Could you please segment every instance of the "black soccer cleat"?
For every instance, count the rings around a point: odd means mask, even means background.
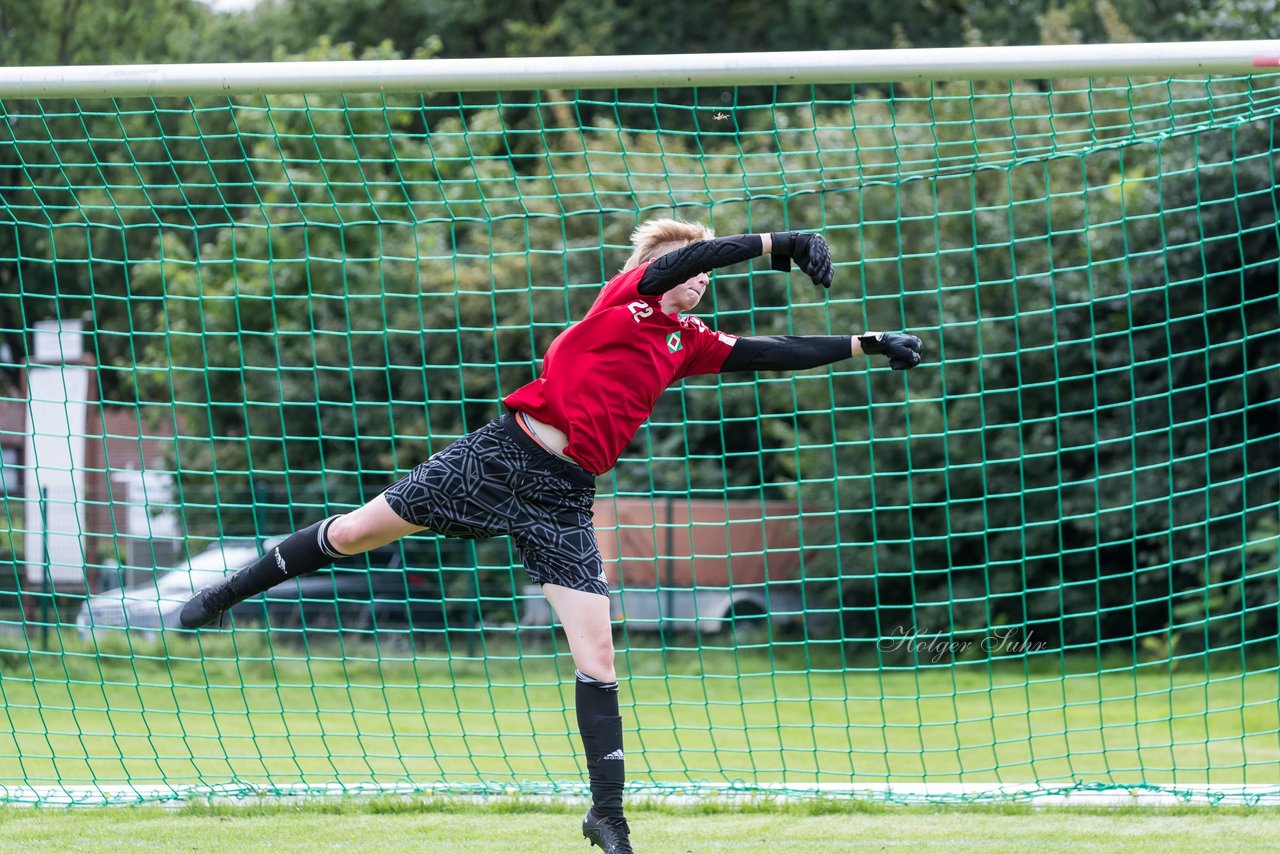
[[[629,825],[623,816],[601,816],[596,814],[594,806],[588,812],[583,822],[583,834],[593,847],[598,845],[607,854],[634,854],[629,838]]]
[[[229,609],[247,597],[242,591],[242,576],[247,570],[242,570],[233,575],[200,589],[183,607],[180,613],[180,622],[183,628],[194,629],[210,625],[219,621]]]

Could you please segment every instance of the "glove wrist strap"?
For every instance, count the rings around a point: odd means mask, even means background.
[[[771,266],[773,270],[783,272],[789,271],[791,267],[791,259],[795,244],[795,234],[791,232],[783,232],[781,233],[771,233]]]
[[[867,355],[878,355],[884,352],[881,340],[880,334],[864,334],[857,337],[863,353]]]

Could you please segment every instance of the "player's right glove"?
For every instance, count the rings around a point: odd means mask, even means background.
[[[897,333],[872,333],[857,337],[863,352],[869,355],[886,355],[889,359],[890,367],[894,370],[904,370],[912,368],[921,362],[922,344],[921,339],[913,335]]]
[[[789,271],[791,260],[817,284],[829,289],[833,278],[833,270],[828,246],[822,235],[799,232],[771,233],[772,247],[772,269],[784,272]]]

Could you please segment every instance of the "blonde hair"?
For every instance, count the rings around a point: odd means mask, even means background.
[[[692,242],[715,238],[714,230],[700,223],[690,222],[668,218],[650,220],[642,224],[631,234],[630,241],[635,248],[623,268],[623,272],[633,269],[644,263]]]

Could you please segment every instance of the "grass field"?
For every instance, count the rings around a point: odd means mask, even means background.
[[[1049,788],[1094,783],[1239,783],[1280,785],[1280,714],[1275,667],[1206,669],[1203,663],[1105,668],[1092,659],[951,664],[907,669],[826,665],[801,649],[780,647],[750,650],[627,651],[620,654],[629,779],[638,783],[905,782],[1037,782]],[[521,650],[494,642],[479,655],[392,652],[364,647],[272,647],[262,635],[235,633],[150,643],[97,644],[64,637],[59,650],[12,649],[0,655],[0,785],[215,784],[233,780],[258,785],[386,782],[492,784],[581,781],[570,660],[551,648]]]
[[[700,809],[653,806],[631,810],[633,838],[640,852],[681,852],[774,851],[784,846],[789,854],[907,849],[915,851],[983,852],[1070,851],[1145,852],[1274,851],[1280,830],[1280,812],[1231,808],[1081,810],[973,807],[963,808],[876,807],[818,803],[779,808]],[[15,849],[93,851],[299,851],[354,850],[451,852],[503,851],[536,852],[589,851],[578,830],[581,809],[517,804],[495,807],[419,802],[366,801],[301,807],[261,806],[230,807],[196,806],[176,810],[132,807],[66,811],[13,808],[0,810],[0,848]]]

